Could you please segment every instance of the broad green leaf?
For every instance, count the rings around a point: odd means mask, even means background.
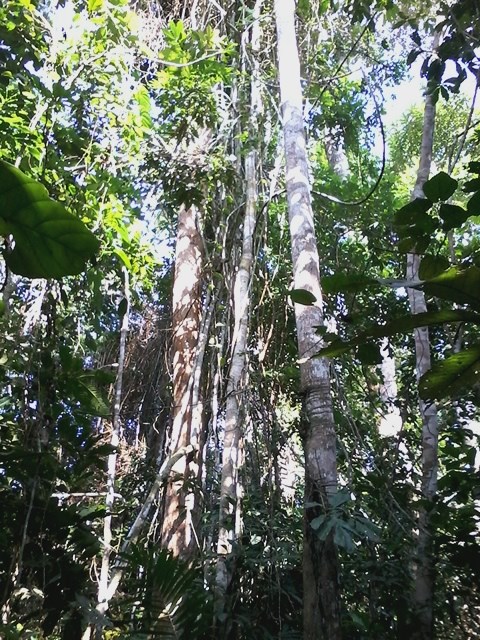
[[[27,176],[13,165],[0,160],[0,224],[3,233],[12,234],[15,242],[14,250],[5,256],[7,264],[14,273],[32,278],[58,278],[79,273],[85,269],[87,261],[94,257],[99,248],[99,242],[80,220],[66,211],[61,204],[50,199],[44,186]]]
[[[142,84],[137,91],[134,96],[138,104],[139,108],[142,125],[146,132],[152,130],[151,105],[150,96],[148,91]]]
[[[423,190],[426,197],[435,202],[448,200],[454,193],[458,185],[458,181],[452,178],[445,172],[441,171],[423,184]]]
[[[354,611],[350,610],[348,613],[354,624],[358,627],[363,631],[367,631],[370,624],[370,619],[367,617],[369,613],[362,613],[358,614]]]
[[[480,324],[480,314],[459,309],[447,310],[429,312],[413,315],[403,316],[392,321],[384,325],[374,325],[354,338],[348,341],[343,341],[340,339],[335,340],[329,345],[320,350],[315,356],[328,357],[334,357],[345,353],[360,345],[370,341],[374,338],[388,337],[400,333],[406,333],[418,327],[429,326],[453,322],[471,322],[476,324]]]
[[[327,518],[326,514],[315,517],[310,523],[310,527],[315,530],[318,530],[324,523]]]
[[[428,214],[421,211],[420,213],[416,214],[414,219],[409,223],[396,223],[398,228],[399,235],[404,236],[410,236],[417,237],[426,234],[430,234],[436,230],[439,226],[438,221]]]
[[[321,277],[321,283],[322,289],[325,294],[334,294],[340,292],[353,292],[362,291],[365,287],[379,284],[378,280],[367,277],[360,274],[347,274],[339,273],[332,276]]]
[[[463,185],[463,190],[466,192],[475,192],[480,190],[480,177],[475,178],[468,181]]]
[[[337,526],[338,519],[334,517],[329,517],[323,524],[320,528],[317,529],[317,535],[320,540],[326,540],[331,531]]]
[[[381,529],[376,525],[372,522],[363,516],[357,514],[354,517],[354,526],[357,531],[368,539],[374,542],[379,542],[380,540]]]
[[[289,292],[290,299],[291,297],[292,302],[303,305],[308,306],[312,306],[317,299],[310,291],[303,289],[294,289]]]
[[[399,240],[397,244],[397,248],[400,253],[409,253],[413,251],[417,243],[417,240],[411,237],[407,237]]]
[[[397,247],[400,253],[412,253],[423,254],[428,247],[431,241],[431,236],[425,236],[415,237],[407,237],[403,238],[398,242]]]
[[[401,208],[395,213],[394,220],[396,225],[406,225],[414,223],[418,215],[426,213],[432,206],[432,200],[421,198],[416,198]]]
[[[334,509],[338,509],[344,505],[345,505],[351,501],[351,495],[349,489],[343,488],[334,493],[328,497],[330,506]]]
[[[468,169],[470,173],[480,174],[480,161],[473,161],[468,163]]]
[[[451,268],[438,276],[418,286],[426,293],[439,298],[460,304],[465,304],[470,306],[477,310],[480,310],[480,267],[472,266],[465,269]]]
[[[419,269],[418,275],[421,280],[428,280],[435,277],[449,268],[450,264],[447,258],[440,256],[426,255],[422,257]]]
[[[476,345],[444,359],[443,361],[435,363],[431,369],[419,380],[419,394],[422,399],[440,399],[461,393],[480,380],[480,345]]]
[[[334,537],[334,541],[337,547],[344,548],[348,553],[352,553],[356,551],[356,547],[354,543],[351,535],[347,528],[340,522],[335,529]]]
[[[467,209],[469,213],[469,215],[480,215],[480,191],[476,193],[470,198],[470,199],[467,204]]]
[[[444,203],[440,206],[439,213],[440,218],[444,221],[443,230],[448,231],[455,228],[459,228],[468,218],[471,214],[460,206]]]
[[[421,53],[421,49],[412,49],[408,54],[406,62],[409,66],[413,64],[413,63]]]
[[[358,346],[356,355],[359,361],[364,365],[374,365],[382,363],[382,358],[379,345],[372,343],[365,343]]]

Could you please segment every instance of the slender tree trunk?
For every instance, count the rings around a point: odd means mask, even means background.
[[[243,493],[240,471],[243,466],[243,445],[246,398],[248,332],[250,316],[250,293],[252,282],[253,256],[253,237],[256,220],[257,194],[257,151],[251,148],[246,154],[244,166],[246,191],[245,214],[243,224],[242,252],[239,266],[235,276],[233,296],[234,326],[229,374],[227,384],[225,418],[225,431],[223,449],[220,495],[219,530],[217,549],[217,569],[216,578],[217,596],[216,600],[217,617],[224,613],[226,592],[232,576],[227,564],[227,556],[232,553],[232,542],[240,539],[243,527],[241,501]],[[263,0],[257,0],[254,6],[250,44],[254,62],[250,87],[250,110],[249,129],[253,139],[256,131],[261,102],[258,78],[259,71],[257,59],[260,41],[260,18]]]
[[[110,599],[108,592],[110,571],[110,561],[112,549],[112,514],[115,498],[116,468],[118,454],[116,450],[108,456],[107,467],[106,508],[107,514],[104,520],[103,535],[103,546],[100,573],[97,596],[98,603],[96,609],[103,617],[108,610]],[[121,408],[123,389],[123,380],[127,339],[129,328],[130,298],[129,275],[127,269],[123,267],[122,271],[124,279],[124,298],[126,302],[126,307],[121,321],[117,375],[114,390],[114,399],[112,425],[110,441],[111,446],[117,448],[120,442],[121,420]],[[94,635],[96,639],[101,639],[103,634],[102,623],[102,618],[100,618],[97,626],[92,625],[86,629],[82,637],[85,640]]]
[[[242,532],[241,510],[240,505],[242,494],[240,471],[243,463],[243,437],[245,417],[245,385],[247,374],[246,368],[247,360],[246,355],[247,347],[250,301],[251,275],[253,259],[253,236],[256,212],[256,151],[250,151],[245,160],[245,169],[247,188],[247,197],[243,230],[242,255],[239,267],[235,277],[234,292],[234,331],[227,390],[225,417],[225,431],[223,449],[220,502],[217,572],[216,580],[218,593],[218,608],[223,609],[223,601],[231,577],[227,568],[227,557],[232,551],[232,542],[238,539]]]
[[[418,400],[422,423],[422,494],[424,502],[419,512],[416,569],[414,591],[414,626],[411,637],[415,640],[427,640],[433,637],[434,620],[433,615],[434,573],[434,560],[432,546],[433,534],[430,515],[437,489],[438,463],[438,422],[436,404]],[[430,95],[426,95],[420,159],[416,182],[412,195],[412,199],[424,197],[423,186],[429,176],[431,165],[435,118],[435,105]],[[414,329],[417,380],[429,370],[431,366],[429,331],[427,327]],[[427,308],[423,292],[415,289],[408,289],[408,296],[412,315],[425,312]],[[421,256],[415,252],[407,255],[407,279],[417,279]]]
[[[163,484],[169,477],[175,464],[182,458],[192,454],[196,451],[192,445],[188,446],[177,451],[162,464],[158,471],[155,479],[140,509],[121,546],[119,555],[112,569],[112,576],[106,592],[105,597],[108,602],[114,597],[123,576],[125,562],[122,555],[126,555],[129,551],[131,546],[137,542],[148,520],[149,514]],[[82,637],[82,640],[88,640],[90,634],[86,632]]]
[[[198,456],[199,425],[193,425],[192,393],[195,376],[197,347],[201,320],[201,302],[200,297],[203,260],[203,245],[200,231],[199,214],[197,207],[193,205],[189,207],[182,205],[179,210],[177,232],[174,281],[173,288],[173,324],[172,347],[173,375],[173,423],[170,444],[170,452],[174,452],[191,444],[195,447]],[[196,543],[193,519],[193,495],[185,486],[191,473],[197,474],[196,468],[190,466],[190,461],[182,456],[173,468],[171,478],[165,490],[165,506],[162,527],[162,545],[170,550],[177,556],[187,559],[194,553]]]
[[[305,441],[305,504],[318,503],[321,512],[329,512],[329,498],[337,491],[336,438],[330,388],[329,365],[326,359],[312,358],[320,347],[315,327],[323,324],[322,295],[319,278],[319,260],[312,211],[304,125],[303,120],[300,68],[294,18],[295,0],[275,0],[280,88],[286,163],[286,179],[292,254],[294,288],[306,290],[315,296],[316,302],[310,306],[295,304],[295,314],[300,362],[301,389],[304,395],[308,425]],[[335,640],[341,638],[339,585],[336,551],[332,536],[321,542],[310,525],[311,520],[317,515],[319,508],[307,507],[305,511],[304,567],[304,640]]]

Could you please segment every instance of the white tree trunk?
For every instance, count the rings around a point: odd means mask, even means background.
[[[432,532],[429,514],[437,491],[438,461],[438,422],[436,405],[419,399],[419,408],[422,420],[422,495],[427,504],[420,509],[418,524],[417,561],[414,597],[415,625],[411,636],[417,640],[427,640],[433,637],[433,623],[434,561],[432,550]],[[420,159],[416,182],[412,195],[412,199],[424,197],[423,186],[429,176],[431,166],[435,119],[435,105],[430,95],[426,95]],[[427,326],[414,330],[417,381],[431,368],[431,362],[429,331]],[[408,296],[412,315],[425,312],[427,308],[423,292],[415,289],[408,289]],[[421,258],[420,254],[412,253],[407,255],[407,279],[417,279]]]
[[[257,151],[251,148],[245,158],[245,179],[246,191],[245,214],[243,225],[242,254],[235,278],[233,297],[234,323],[229,374],[227,384],[224,437],[220,494],[219,531],[217,550],[217,572],[216,576],[217,598],[217,615],[223,612],[225,604],[225,597],[231,577],[227,564],[227,557],[232,551],[232,542],[241,538],[242,526],[242,513],[241,508],[242,490],[240,470],[243,465],[243,441],[245,418],[245,392],[247,376],[247,353],[253,259],[253,237],[256,220],[257,194]],[[258,113],[261,108],[260,93],[258,83],[258,69],[254,67],[252,74],[250,105],[250,132],[255,132]],[[260,37],[260,25],[259,21],[263,0],[257,0],[254,7],[251,37],[251,49],[256,63]]]
[[[295,0],[275,0],[275,8],[282,119],[283,123],[286,167],[286,178],[293,270],[294,288],[308,290],[317,300],[313,306],[294,304],[300,362],[301,389],[305,396],[306,413],[309,425],[305,440],[306,489],[304,500],[321,504],[321,512],[329,512],[328,497],[337,491],[336,438],[330,388],[329,365],[327,360],[318,358],[309,359],[319,351],[320,342],[314,326],[323,325],[322,295],[319,277],[319,261],[312,211],[302,103],[299,57],[295,31]],[[321,543],[310,526],[311,520],[318,514],[315,508],[306,509],[304,551],[304,640],[328,639],[335,640],[341,637],[339,596],[336,555],[332,535]]]
[[[231,577],[227,569],[226,558],[232,551],[232,542],[238,539],[242,529],[240,503],[242,496],[241,478],[239,474],[243,461],[243,437],[245,417],[245,400],[244,395],[247,373],[246,369],[247,361],[246,354],[247,346],[250,300],[251,274],[253,259],[252,248],[256,209],[256,152],[252,151],[246,157],[245,164],[247,187],[247,198],[244,223],[241,261],[235,278],[234,291],[234,331],[227,390],[220,498],[219,531],[217,551],[217,584],[219,608],[224,597]]]
[[[106,506],[107,514],[104,520],[102,558],[100,576],[98,586],[98,604],[97,609],[101,614],[105,614],[109,606],[108,589],[110,569],[110,559],[112,548],[111,544],[112,538],[112,510],[114,505],[115,495],[116,467],[118,454],[116,450],[108,456],[107,467],[107,485]],[[117,448],[120,442],[121,418],[121,407],[123,388],[123,378],[125,362],[125,356],[127,337],[129,329],[130,297],[128,270],[124,266],[123,270],[124,282],[124,294],[126,306],[121,325],[117,376],[115,384],[115,391],[112,426],[112,431],[110,441],[111,446]],[[101,629],[96,629],[97,637],[101,637],[102,633]]]

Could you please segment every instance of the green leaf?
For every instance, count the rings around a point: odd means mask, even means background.
[[[328,496],[330,506],[334,509],[338,509],[352,500],[350,492],[347,488],[343,488],[332,494]]]
[[[421,280],[428,280],[435,277],[449,268],[450,264],[448,259],[443,256],[435,256],[427,254],[428,255],[423,256],[420,265],[418,275]]]
[[[414,224],[416,219],[419,214],[426,213],[432,206],[432,201],[424,198],[416,198],[401,208],[395,213],[394,220],[395,224],[399,225]]]
[[[317,298],[310,291],[303,289],[294,289],[289,292],[290,299],[291,297],[292,302],[303,305],[308,306],[312,306],[316,302]]]
[[[472,214],[459,206],[450,204],[442,203],[439,210],[439,216],[444,222],[443,227],[445,231],[448,231],[455,228],[459,228],[468,218]]]
[[[76,396],[81,402],[83,411],[87,414],[103,417],[109,417],[111,414],[111,409],[106,392],[99,384],[96,373],[96,371],[88,372],[86,371],[76,377],[75,381],[76,389]]]
[[[138,104],[139,108],[142,125],[146,132],[152,130],[151,106],[150,95],[148,91],[144,85],[140,85],[140,86],[134,96]]]
[[[321,277],[321,283],[322,291],[326,294],[333,294],[341,292],[355,292],[362,291],[365,287],[379,284],[377,279],[373,279],[359,274],[347,274],[339,273],[332,276]]]
[[[421,49],[412,49],[408,54],[406,62],[409,66],[413,64],[413,63],[421,53]]]
[[[0,160],[0,217],[2,232],[12,234],[15,242],[14,250],[5,256],[7,264],[14,273],[31,278],[58,278],[79,273],[85,269],[87,261],[94,257],[99,248],[99,242],[80,220],[66,211],[61,204],[50,199],[44,186],[34,180],[9,163]]]
[[[355,530],[368,539],[374,542],[379,542],[380,540],[381,529],[367,518],[358,514],[354,515],[354,526]]]
[[[419,285],[418,288],[422,288],[425,293],[446,300],[460,304],[465,304],[470,306],[477,310],[480,310],[480,267],[472,266],[465,269],[459,269],[455,267],[448,270],[436,277]]]
[[[351,535],[347,528],[340,522],[335,529],[334,537],[334,541],[337,546],[345,549],[347,553],[352,553],[356,551],[356,547],[354,543]]]
[[[430,371],[429,371],[419,380],[419,394],[422,399],[441,399],[446,397],[460,394],[477,382],[480,378],[480,345],[476,345],[451,356],[440,362],[435,363]]]
[[[407,238],[402,238],[397,244],[397,248],[400,253],[408,253],[412,252],[415,247],[416,243],[417,245],[417,240],[411,237],[405,237]]]
[[[423,254],[428,247],[431,241],[431,236],[421,236],[419,237],[407,237],[403,238],[398,242],[397,247],[400,253],[412,253]]]
[[[186,562],[173,556],[166,550],[160,550],[152,565],[152,561],[144,557],[140,559],[143,567],[147,566],[147,572],[155,599],[156,618],[155,623],[155,637],[171,640],[191,637],[192,629],[196,631],[199,637],[207,637],[206,630],[210,624],[213,613],[210,606],[211,602],[206,594],[202,581],[197,579],[202,575]],[[152,594],[147,594],[149,600],[145,604],[152,608]]]
[[[454,193],[458,185],[458,181],[452,178],[445,172],[441,171],[423,184],[423,188],[424,194],[431,200],[435,202],[448,200]]]
[[[126,252],[123,249],[119,248],[115,248],[113,252],[115,254],[119,257],[125,267],[130,270],[132,269],[132,264],[130,259]]]
[[[469,213],[469,215],[480,215],[480,191],[476,193],[470,198],[470,199],[467,204],[467,210]]]
[[[119,317],[122,318],[124,317],[128,310],[128,302],[126,298],[124,296],[120,302],[118,306],[117,311]]]
[[[436,82],[440,82],[445,69],[445,63],[437,58],[434,58],[430,64],[426,75],[428,80]]]
[[[348,341],[343,341],[340,339],[335,340],[329,345],[320,350],[315,356],[326,357],[333,357],[346,353],[354,348],[372,340],[372,338],[377,338],[388,337],[400,333],[406,333],[418,327],[429,326],[453,322],[471,322],[476,324],[480,324],[480,314],[469,311],[458,309],[450,310],[446,309],[440,311],[428,312],[400,317],[384,325],[374,325],[354,338]]]
[[[320,515],[311,520],[310,525],[311,529],[317,530],[321,527],[327,518],[327,515]]]
[[[364,365],[374,365],[382,363],[382,357],[380,353],[380,348],[377,344],[373,343],[367,343],[359,345],[356,355],[360,362]]]
[[[419,34],[417,30],[414,30],[410,36],[414,43],[419,47],[423,46],[422,45],[421,39]]]
[[[466,192],[472,192],[479,191],[480,189],[480,177],[475,178],[468,181],[463,185],[463,190]]]
[[[101,9],[102,9],[104,0],[88,0],[88,11],[91,12],[97,11]]]
[[[450,98],[450,96],[447,88],[443,86],[440,86],[440,92],[444,100],[448,101]],[[452,88],[451,90],[453,91],[454,89]]]
[[[468,171],[471,173],[479,174],[480,176],[480,161],[473,161],[468,163]]]
[[[329,517],[322,525],[321,527],[317,529],[317,533],[316,534],[319,539],[323,541],[327,538],[330,533],[337,525],[338,519],[334,517]]]

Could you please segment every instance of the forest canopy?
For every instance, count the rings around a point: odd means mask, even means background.
[[[477,0],[406,2],[310,0],[3,0],[0,7],[0,229],[2,237],[0,323],[0,637],[7,639],[97,640],[103,638],[218,640],[450,640],[480,638],[480,301],[479,6]]]

